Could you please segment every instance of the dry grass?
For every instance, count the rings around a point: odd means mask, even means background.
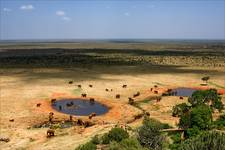
[[[15,149],[40,149],[44,150],[51,149],[73,149],[80,144],[86,141],[96,134],[107,132],[113,126],[119,122],[124,124],[136,114],[140,113],[140,110],[132,106],[128,105],[128,98],[138,91],[142,94],[134,100],[137,101],[142,101],[150,96],[156,96],[149,90],[158,82],[159,91],[163,91],[167,87],[199,87],[202,82],[201,77],[205,75],[210,76],[210,81],[215,84],[210,84],[209,87],[218,88],[218,85],[224,85],[225,81],[224,58],[218,62],[223,66],[215,65],[215,66],[210,64],[217,64],[213,57],[209,57],[205,62],[209,61],[207,67],[203,66],[190,66],[192,65],[177,66],[174,64],[184,64],[181,60],[184,56],[180,58],[176,56],[168,58],[163,55],[164,59],[174,60],[172,67],[168,62],[163,65],[159,64],[144,63],[140,65],[136,64],[132,65],[128,64],[118,65],[88,64],[83,66],[75,65],[72,67],[32,67],[12,67],[0,69],[0,85],[1,89],[0,106],[0,129],[1,127],[0,137],[9,137],[11,142],[5,143],[0,142],[0,148],[8,150]],[[48,120],[48,111],[52,111],[48,104],[52,97],[78,97],[83,92],[87,93],[89,97],[94,97],[115,109],[110,113],[104,116],[100,116],[96,118],[97,125],[84,129],[76,126],[69,128],[56,130],[56,136],[51,139],[46,139],[46,128],[34,129],[28,129],[34,124]],[[141,103],[141,107],[150,112],[151,116],[165,123],[175,126],[179,119],[171,116],[171,110],[174,105],[187,101],[187,99],[181,100],[177,97],[164,97],[159,103],[153,100],[145,103]],[[132,54],[125,54],[111,56],[124,60],[125,55],[130,58]],[[136,128],[141,122],[141,120],[137,120],[129,125]],[[157,58],[163,56],[155,56],[143,56],[151,59],[161,60]],[[40,101],[43,105],[38,109],[35,104]],[[121,94],[121,99],[115,99],[115,94]],[[113,92],[106,92],[104,88],[113,89]],[[76,85],[82,84],[82,89],[78,90]],[[75,81],[71,86],[67,82],[71,80]],[[65,119],[59,114],[55,115],[60,119]],[[122,84],[127,84],[128,88],[122,88]],[[109,60],[113,60],[110,56],[104,54]],[[88,87],[89,83],[93,85],[93,88]],[[14,118],[14,123],[8,120]],[[101,124],[103,120],[108,123]],[[225,104],[225,98],[223,95],[223,101]],[[196,58],[196,63],[199,61]],[[186,62],[189,56],[187,56]]]

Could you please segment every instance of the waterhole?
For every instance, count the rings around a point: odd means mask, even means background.
[[[107,113],[109,108],[102,104],[98,102],[94,101],[95,102],[91,101],[82,99],[61,99],[63,100],[58,100],[53,103],[52,104],[53,109],[57,110],[59,112],[71,115],[86,116],[90,115],[92,113],[96,113],[96,115],[101,115]]]

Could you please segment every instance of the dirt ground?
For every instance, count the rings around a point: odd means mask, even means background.
[[[0,145],[1,149],[7,150],[16,149],[35,149],[39,150],[60,149],[73,149],[93,136],[107,131],[118,123],[123,124],[132,119],[134,115],[140,113],[140,110],[128,104],[128,98],[138,91],[142,94],[134,100],[141,100],[156,95],[149,90],[155,85],[158,85],[159,91],[171,87],[199,87],[202,82],[200,78],[204,75],[201,71],[205,73],[211,77],[210,81],[217,85],[225,85],[224,70],[221,68],[178,68],[186,70],[193,70],[194,73],[190,73],[170,72],[166,73],[166,68],[158,68],[147,66],[142,66],[143,71],[139,74],[128,73],[134,69],[126,66],[102,67],[97,66],[90,68],[50,69],[1,69],[0,85],[1,87],[1,112],[0,110],[1,122],[0,124],[1,132],[0,136],[10,138],[10,142],[6,143],[1,141]],[[48,120],[48,113],[51,111],[55,112],[55,117],[62,120],[68,118],[68,115],[64,115],[56,112],[50,107],[50,101],[52,98],[73,97],[80,97],[80,93],[87,93],[88,97],[93,97],[107,106],[111,107],[107,114],[93,118],[97,122],[94,126],[87,128],[83,128],[75,126],[68,128],[56,130],[56,136],[50,139],[46,138],[46,134],[47,128],[30,128],[36,124]],[[171,110],[174,105],[188,100],[187,99],[181,100],[175,96],[165,97],[159,102],[153,101],[147,103],[142,103],[141,106],[151,113],[151,117],[174,126],[178,123],[178,118],[171,117]],[[137,127],[141,122],[141,118],[127,125]],[[121,94],[121,99],[116,99],[115,94]],[[105,88],[113,89],[113,92],[106,92]],[[75,119],[80,118],[87,119],[87,117],[74,116]],[[71,80],[75,82],[72,85],[67,83]],[[122,88],[122,84],[127,84],[127,88]],[[36,103],[41,103],[41,107],[36,107]],[[81,89],[76,88],[78,84],[82,85]],[[128,74],[119,74],[125,70]],[[93,88],[88,87],[89,84],[93,84]],[[219,88],[210,84],[209,87]],[[14,122],[10,122],[9,119],[14,119]],[[114,69],[118,73],[112,73]],[[225,98],[223,95],[223,102],[225,102]],[[165,69],[162,74],[161,71],[162,69]]]
[[[201,78],[205,76],[211,76],[206,88],[217,88],[222,94],[222,100],[225,105],[225,61],[224,44],[217,46],[214,44],[188,44],[182,45],[153,43],[145,44],[138,43],[134,44],[107,43],[93,44],[88,43],[80,44],[54,44],[45,44],[11,45],[0,45],[0,138],[9,138],[10,142],[4,142],[0,141],[0,149],[9,150],[50,150],[54,149],[61,150],[72,150],[79,145],[87,141],[96,134],[101,134],[106,132],[116,125],[126,125],[136,128],[141,125],[142,119],[134,119],[137,115],[142,113],[142,110],[128,104],[128,97],[132,97],[135,93],[140,92],[140,96],[136,97],[134,101],[138,102],[143,109],[149,112],[151,117],[175,127],[179,120],[178,118],[172,117],[172,107],[177,104],[188,101],[186,97],[182,100],[175,96],[164,96],[160,102],[156,102],[156,100],[148,101],[149,97],[160,95],[165,90],[169,88],[184,87],[201,88],[202,81]],[[86,128],[79,126],[74,126],[67,128],[57,128],[55,131],[55,136],[51,138],[46,137],[47,128],[35,128],[33,127],[48,121],[48,116],[49,112],[54,112],[54,121],[63,122],[69,119],[69,115],[67,115],[57,112],[51,108],[51,99],[70,98],[80,98],[82,93],[87,93],[87,98],[94,98],[101,103],[109,107],[108,113],[95,117],[91,121],[96,125]],[[87,116],[72,116],[75,121],[79,118],[85,120],[89,120]],[[156,95],[150,90],[155,85],[159,86],[155,90],[160,91]],[[214,112],[214,118],[218,117],[220,113]],[[120,98],[116,99],[116,94],[121,94]],[[121,88],[125,83],[128,88]],[[93,84],[92,89],[87,85]],[[73,81],[73,84],[68,84],[69,81]],[[106,88],[114,91],[105,91]],[[81,89],[76,86],[81,85]],[[41,106],[37,107],[38,102]]]

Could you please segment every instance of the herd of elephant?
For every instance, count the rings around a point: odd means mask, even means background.
[[[81,125],[82,126],[87,127],[91,125],[91,122],[89,121],[83,121],[82,119],[78,119],[77,121],[77,125]],[[128,103],[132,105],[134,104],[134,98],[140,96],[141,93],[139,91],[134,94],[133,93],[133,97],[128,97]],[[55,131],[51,128],[47,130],[47,136],[48,138],[53,136],[55,135]],[[53,123],[54,114],[55,113],[51,112],[49,114],[49,122]],[[154,88],[149,89],[156,94],[158,94],[158,91],[156,90],[155,89],[159,86],[155,85]],[[96,116],[96,113],[94,112],[87,117],[91,120],[91,119]],[[70,107],[74,105],[74,103],[73,102],[69,102],[65,105],[68,107]],[[95,100],[94,98],[90,98],[89,101],[94,104]],[[82,93],[81,96],[82,97],[86,98],[87,96],[87,94],[86,93]],[[119,99],[121,95],[120,94],[116,94],[115,98],[118,99]],[[54,104],[56,101],[56,99],[51,99],[51,104]],[[73,121],[73,116],[71,115],[69,115],[69,120],[72,121]],[[107,89],[106,87],[105,91],[113,91],[113,89]],[[127,88],[127,85],[123,84],[125,85],[122,85],[122,88]],[[39,103],[35,106],[40,107],[41,105],[41,103]],[[157,97],[157,102],[161,100],[161,97],[159,97],[158,99]],[[78,89],[79,88],[83,87],[81,85],[77,85]],[[72,84],[73,84],[73,81],[70,81],[67,83]],[[63,109],[61,108],[63,107],[59,105],[59,110]],[[89,87],[91,88],[94,86],[90,84]],[[149,115],[151,114],[146,114]]]

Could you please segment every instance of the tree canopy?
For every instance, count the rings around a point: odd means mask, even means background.
[[[211,108],[218,109],[220,111],[222,110],[224,106],[222,102],[221,101],[221,96],[216,92],[218,91],[214,89],[211,89],[207,90],[198,90],[193,93],[191,97],[189,97],[188,102],[192,104],[193,107],[199,105],[206,104],[210,105]]]

